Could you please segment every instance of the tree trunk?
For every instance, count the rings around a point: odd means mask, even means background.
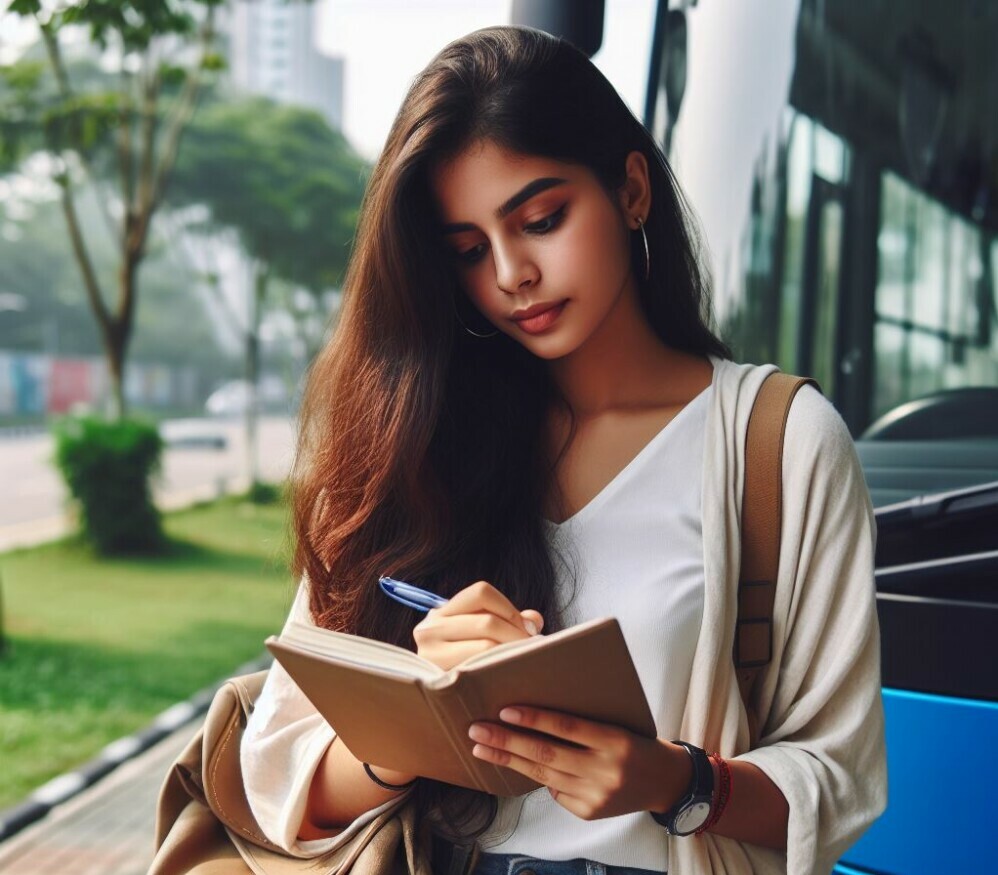
[[[109,418],[114,421],[121,421],[126,415],[126,405],[123,381],[125,358],[124,344],[120,341],[121,335],[115,332],[114,339],[108,339],[105,346],[111,386],[111,393],[109,399]]]
[[[139,262],[142,256],[141,252],[131,251],[126,248],[122,255],[122,263],[119,273],[118,304],[117,311],[111,318],[105,334],[105,345],[111,382],[110,415],[112,419],[118,421],[124,418],[127,412],[127,404],[124,387],[124,376],[127,348],[132,334],[136,288],[136,276]]]

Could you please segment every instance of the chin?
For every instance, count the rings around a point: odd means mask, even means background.
[[[580,345],[576,338],[562,337],[553,334],[550,336],[521,338],[519,341],[523,347],[537,358],[548,361],[553,361],[567,357],[577,350]]]

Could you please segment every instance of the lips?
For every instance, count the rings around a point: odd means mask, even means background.
[[[536,304],[522,310],[517,311],[510,317],[520,328],[528,333],[533,334],[546,330],[557,320],[568,301],[564,300],[559,302]]]

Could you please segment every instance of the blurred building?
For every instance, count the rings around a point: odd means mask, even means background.
[[[257,0],[257,2],[234,4],[220,24],[220,30],[228,37],[230,70],[233,83],[238,89],[268,97],[278,102],[310,107],[321,113],[333,128],[343,130],[344,59],[327,55],[319,51],[316,44],[318,11],[314,3],[290,3],[285,0]]]

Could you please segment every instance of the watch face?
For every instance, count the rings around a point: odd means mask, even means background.
[[[710,814],[710,803],[699,801],[686,808],[678,814],[675,820],[676,833],[680,835],[687,835],[696,831],[706,822]]]

